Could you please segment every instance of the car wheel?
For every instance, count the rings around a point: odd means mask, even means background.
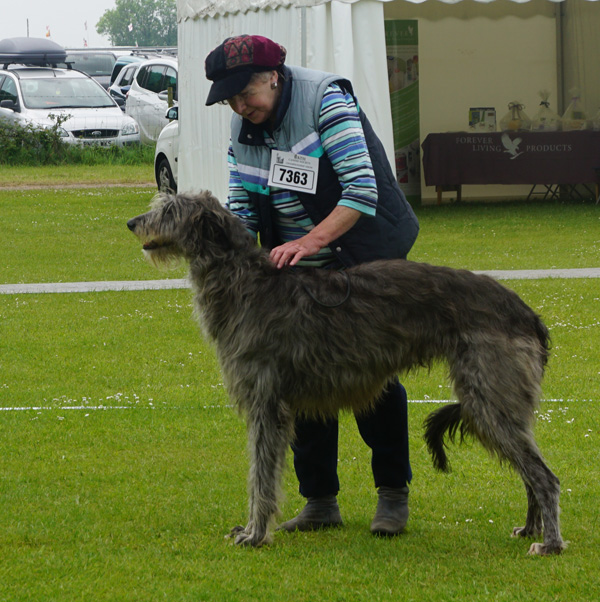
[[[162,158],[159,163],[157,169],[157,179],[158,191],[166,193],[177,193],[177,185],[174,180],[171,168],[167,159],[166,158]]]

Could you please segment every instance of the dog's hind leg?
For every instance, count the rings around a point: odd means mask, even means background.
[[[566,546],[561,537],[559,519],[559,503],[560,487],[559,480],[545,463],[535,443],[525,453],[514,459],[509,459],[515,468],[519,472],[525,483],[529,504],[525,528],[514,528],[513,535],[527,537],[539,534],[539,524],[543,521],[544,543],[532,543],[528,554],[546,555],[553,554],[559,554]]]
[[[528,553],[543,555],[558,554],[566,547],[561,538],[559,523],[559,501],[560,489],[559,480],[546,465],[536,444],[530,426],[523,418],[502,410],[500,406],[490,400],[489,394],[486,400],[481,399],[478,403],[486,405],[483,409],[478,411],[468,419],[469,431],[475,435],[486,448],[503,460],[507,460],[515,469],[524,481],[528,502],[526,526],[514,529],[513,535],[530,537],[540,534],[543,521],[544,543],[533,543]]]
[[[542,534],[543,526],[543,518],[541,508],[533,489],[528,483],[525,483],[526,495],[527,493],[528,506],[526,519],[526,523],[524,527],[515,527],[513,530],[513,537],[536,537]]]
[[[512,465],[524,481],[528,500],[528,509],[525,527],[515,529],[513,534],[527,536],[538,535],[543,521],[544,543],[533,543],[528,553],[544,555],[560,553],[565,546],[560,534],[559,517],[559,480],[545,464],[534,438],[532,429],[534,409],[539,398],[543,363],[540,357],[539,346],[535,340],[526,338],[480,337],[476,344],[462,349],[460,354],[456,357],[451,369],[457,395],[461,403],[461,419],[467,432],[477,437],[486,449]]]
[[[543,525],[543,521],[542,512],[536,496],[533,490],[529,484],[525,483],[525,487],[527,495],[528,507],[526,519],[526,523],[524,527],[515,527],[513,530],[513,537],[536,537],[542,535]]]
[[[251,463],[248,482],[249,504],[249,518],[246,527],[235,527],[231,534],[237,544],[257,547],[270,542],[270,532],[274,519],[279,514],[278,501],[280,496],[281,480],[285,462],[286,452],[293,435],[293,414],[283,402],[274,399],[255,404],[249,408],[247,417],[248,445]]]

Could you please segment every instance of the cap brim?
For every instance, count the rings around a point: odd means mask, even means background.
[[[221,101],[231,98],[242,91],[248,84],[253,75],[253,71],[244,70],[229,75],[225,78],[214,82],[211,87],[205,104],[209,106]]]

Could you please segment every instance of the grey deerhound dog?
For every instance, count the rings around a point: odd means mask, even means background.
[[[330,417],[343,408],[358,412],[368,411],[393,375],[445,358],[459,402],[441,407],[427,417],[425,438],[437,469],[448,470],[444,439],[471,434],[502,460],[507,460],[524,479],[528,503],[525,526],[513,529],[516,536],[537,537],[544,529],[544,543],[532,543],[529,554],[558,554],[565,546],[559,529],[559,481],[544,462],[534,439],[532,425],[548,350],[548,332],[538,316],[515,294],[490,278],[464,271],[399,260],[375,261],[341,271],[277,269],[250,236],[241,221],[221,205],[208,191],[195,196],[158,196],[149,212],[129,220],[128,227],[141,240],[145,256],[158,267],[181,258],[188,261],[197,317],[206,335],[214,342],[229,395],[246,417],[251,461],[249,477],[249,518],[246,527],[235,527],[231,533],[237,544],[259,546],[270,541],[271,526],[276,516],[287,447],[292,440],[295,414]]]

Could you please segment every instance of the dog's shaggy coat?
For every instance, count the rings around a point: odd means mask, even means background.
[[[427,417],[425,438],[437,469],[447,470],[444,437],[454,438],[456,431],[476,437],[487,449],[512,465],[525,482],[528,504],[525,526],[514,529],[514,535],[536,537],[544,530],[544,543],[532,543],[529,553],[542,554],[560,553],[564,546],[559,527],[559,481],[543,460],[533,437],[532,426],[548,351],[548,332],[538,316],[514,293],[492,279],[465,271],[400,260],[376,261],[342,271],[277,269],[251,238],[240,220],[223,207],[208,191],[196,196],[164,196],[157,199],[149,212],[128,221],[128,227],[141,239],[146,257],[159,266],[181,257],[189,262],[197,316],[205,333],[214,342],[229,395],[246,416],[251,460],[249,479],[249,519],[246,526],[233,529],[236,543],[257,546],[270,541],[270,529],[278,511],[279,488],[287,448],[293,437],[294,415],[333,416],[342,408],[367,412],[393,374],[446,359],[459,403],[446,405]]]

